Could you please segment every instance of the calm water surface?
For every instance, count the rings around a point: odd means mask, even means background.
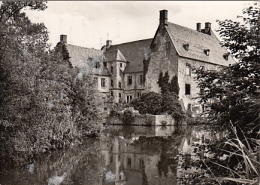
[[[184,179],[192,178],[192,174],[200,172],[200,170],[197,166],[193,165],[191,161],[198,160],[202,157],[207,154],[203,146],[207,141],[218,139],[222,135],[205,130],[200,127],[189,127],[159,126],[155,127],[131,126],[108,126],[103,128],[102,137],[95,139],[88,139],[83,145],[65,150],[57,151],[37,157],[34,162],[18,169],[12,169],[5,167],[0,173],[0,185],[16,185],[66,184],[107,185],[165,185],[186,184]]]

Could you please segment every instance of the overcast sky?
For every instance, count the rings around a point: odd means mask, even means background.
[[[41,12],[33,11],[27,11],[27,13],[33,22],[43,22],[49,30],[50,45],[55,46],[59,41],[59,37],[62,33],[68,35],[68,43],[86,47],[100,49],[102,45],[104,45],[107,39],[112,40],[113,44],[117,44],[127,42],[144,39],[151,38],[154,36],[159,23],[159,11],[163,9],[168,9],[168,21],[194,29],[196,28],[196,23],[201,22],[204,29],[204,22],[211,22],[213,30],[218,29],[217,19],[221,20],[228,19],[235,19],[237,15],[241,15],[243,7],[251,2],[247,1],[175,1],[166,1],[162,2],[156,1],[101,1],[51,1],[47,3],[48,7],[45,11]]]

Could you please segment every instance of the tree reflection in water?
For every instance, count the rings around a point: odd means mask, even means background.
[[[208,143],[221,137],[219,134],[213,134],[212,131],[206,131],[198,127],[191,127],[157,126],[144,127],[142,126],[111,126],[105,127],[100,138],[92,139],[87,139],[85,144],[78,147],[57,151],[37,157],[32,166],[35,168],[13,169],[6,168],[1,170],[0,179],[0,184],[47,184],[49,178],[60,177],[64,174],[67,174],[62,180],[61,184],[67,184],[116,185],[164,185],[187,184],[203,184],[202,179],[211,175],[203,165],[203,161],[206,162],[208,157],[212,157]]]

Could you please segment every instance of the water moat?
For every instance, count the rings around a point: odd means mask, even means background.
[[[17,169],[11,168],[6,165],[2,169],[0,175],[0,185],[23,184],[29,185],[54,184],[76,184],[99,185],[169,185],[186,184],[194,173],[200,173],[204,171],[192,163],[208,153],[202,148],[207,141],[219,139],[221,134],[206,130],[199,126],[183,126],[179,127],[173,126],[134,126],[112,125],[110,126],[104,126],[102,132],[102,136],[99,138],[86,139],[83,145],[64,150],[61,150],[39,156],[35,158],[34,162]]]

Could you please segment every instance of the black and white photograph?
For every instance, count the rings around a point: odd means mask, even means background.
[[[259,1],[24,1],[0,1],[0,185],[216,185],[260,185],[260,58]]]

